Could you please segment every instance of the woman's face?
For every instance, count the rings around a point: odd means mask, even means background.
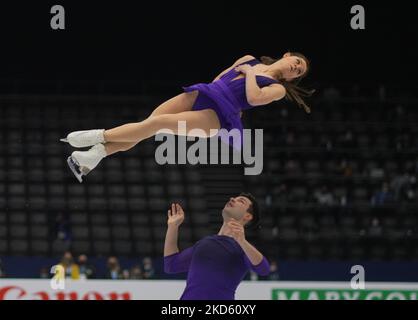
[[[282,57],[284,58],[280,59],[282,66],[282,76],[288,81],[292,80],[293,79],[298,78],[306,73],[307,69],[307,65],[305,60],[297,56],[292,56],[288,53],[287,53]]]

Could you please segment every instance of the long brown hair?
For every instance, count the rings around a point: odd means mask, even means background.
[[[299,86],[300,81],[305,77],[306,77],[310,69],[310,63],[308,59],[302,54],[297,52],[288,52],[292,56],[296,56],[304,60],[306,63],[307,68],[305,73],[301,76],[291,80],[292,81],[287,81],[278,77],[277,81],[285,87],[286,91],[286,99],[297,103],[299,107],[304,108],[305,112],[310,113],[311,111],[310,107],[306,105],[302,97],[310,97],[316,91],[313,89],[309,90],[303,88]],[[263,64],[270,65],[274,63],[280,59],[275,59],[267,56],[263,56],[259,58]]]

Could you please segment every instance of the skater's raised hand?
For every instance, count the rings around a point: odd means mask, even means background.
[[[230,228],[231,232],[231,236],[239,243],[241,243],[245,241],[245,233],[243,225],[234,219],[231,219],[228,223],[228,227]]]
[[[172,203],[171,208],[172,209],[168,210],[168,220],[167,222],[168,226],[175,226],[177,227],[181,225],[181,224],[184,220],[184,212],[181,206],[177,203]]]

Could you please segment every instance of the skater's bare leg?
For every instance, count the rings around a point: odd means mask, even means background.
[[[210,137],[216,134],[221,125],[215,110],[209,109],[194,111],[183,111],[186,104],[186,110],[191,110],[197,95],[197,91],[177,96],[159,106],[149,117],[143,121],[136,123],[131,123],[108,130],[100,129],[74,132],[68,135],[66,140],[73,146],[79,147],[94,146],[87,151],[74,151],[68,160],[69,166],[81,183],[82,177],[95,168],[104,157],[117,152],[128,150],[141,141],[154,135],[160,132],[167,132],[179,135],[185,135],[203,137]],[[186,128],[186,132],[180,132],[178,127],[180,121],[185,122]],[[200,129],[198,133],[190,131],[195,129]],[[181,108],[179,103],[181,100],[184,104]]]
[[[178,121],[185,121],[187,130],[186,135],[190,135],[190,130],[197,129],[203,130],[203,137],[209,137],[215,134],[210,129],[220,129],[220,123],[215,111],[211,109],[204,109],[206,110],[192,111],[188,111],[175,114],[164,114],[148,118],[141,122],[126,124],[109,130],[105,130],[104,135],[104,139],[107,143],[112,142],[126,142],[137,143],[154,135],[159,131],[166,129],[171,131],[175,134],[181,134],[178,130]]]
[[[210,137],[216,134],[221,126],[217,115],[215,111],[211,109],[204,110],[183,112],[176,114],[167,114],[151,117],[141,122],[124,125],[104,132],[105,141],[111,141],[105,144],[101,143],[96,144],[87,151],[74,151],[67,161],[71,169],[79,181],[82,182],[82,176],[87,174],[97,166],[101,160],[110,154],[120,151],[121,143],[125,143],[124,148],[130,148],[132,144],[135,144],[160,132],[168,132],[179,135],[184,135],[202,137]],[[179,121],[185,121],[185,128],[181,128],[184,132],[179,131]],[[199,132],[190,132],[194,129],[200,129]],[[122,142],[128,139],[132,140],[128,143]],[[118,145],[112,144],[114,141],[120,144]],[[106,150],[106,145],[109,145],[108,150]]]
[[[118,152],[123,152],[128,150],[134,147],[138,142],[109,142],[105,144],[104,144],[107,156],[114,154]]]
[[[164,114],[174,114],[186,111],[191,111],[194,104],[198,95],[198,90],[190,92],[180,94],[168,100],[161,104],[151,113],[150,117],[156,116]]]
[[[193,105],[198,95],[198,90],[186,93],[180,94],[166,101],[161,104],[150,114],[149,118],[165,114],[174,114],[186,111],[191,111]],[[134,147],[138,142],[108,142],[105,144],[105,148],[107,155],[111,155],[115,153],[128,150]]]

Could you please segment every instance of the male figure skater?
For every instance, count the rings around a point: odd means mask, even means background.
[[[179,204],[173,204],[168,212],[168,226],[165,240],[164,253],[164,270],[168,273],[175,273],[188,272],[187,285],[180,299],[185,300],[234,300],[236,289],[250,268],[260,275],[269,275],[269,264],[266,258],[253,246],[245,239],[244,227],[257,225],[259,218],[258,205],[252,194],[242,193],[236,197],[231,197],[222,210],[223,224],[217,235],[208,236],[198,241],[195,245],[180,252],[177,244],[178,236],[178,229],[184,219],[184,212]]]

